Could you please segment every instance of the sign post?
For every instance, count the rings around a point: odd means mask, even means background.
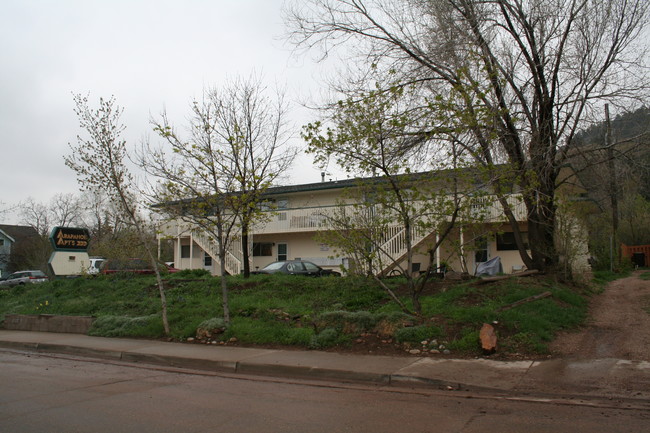
[[[62,227],[55,227],[52,231],[49,238],[54,249],[48,263],[52,273],[56,276],[64,276],[79,275],[89,268],[90,262],[87,251],[90,240],[90,235],[88,230],[84,228]]]

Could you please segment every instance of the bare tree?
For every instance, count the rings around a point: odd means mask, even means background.
[[[52,217],[50,210],[46,204],[37,202],[32,198],[30,197],[20,204],[20,208],[21,222],[32,227],[43,237],[47,237],[52,227],[51,219]]]
[[[558,174],[574,144],[573,139],[585,120],[606,101],[614,106],[633,103],[646,97],[649,84],[645,66],[646,43],[638,38],[648,23],[649,3],[644,0],[440,0],[436,1],[414,0],[309,0],[295,3],[286,13],[290,36],[297,46],[306,49],[321,48],[324,57],[340,46],[347,46],[350,59],[361,60],[354,65],[370,73],[367,64],[379,72],[392,71],[401,77],[402,85],[418,85],[431,111],[431,128],[437,127],[436,119],[444,118],[455,134],[464,133],[463,146],[474,155],[478,163],[489,168],[507,161],[516,176],[528,214],[528,227],[531,255],[526,252],[514,215],[506,209],[524,262],[530,269],[554,269],[558,259],[554,243],[557,210],[556,191],[561,181]],[[427,146],[430,130],[424,129],[421,142],[414,142],[413,146]],[[495,192],[503,192],[497,182]]]
[[[120,119],[123,110],[117,106],[113,97],[107,100],[100,98],[98,109],[90,109],[87,96],[74,95],[75,111],[79,119],[80,125],[88,137],[77,136],[77,146],[70,144],[71,154],[64,157],[66,165],[75,171],[81,188],[87,191],[104,190],[112,202],[128,219],[145,248],[156,276],[161,303],[162,319],[165,335],[169,335],[170,331],[167,316],[167,305],[164,286],[154,251],[148,247],[146,225],[140,214],[138,192],[132,175],[126,165],[127,152],[126,142],[119,137],[125,128]]]
[[[236,195],[237,183],[230,171],[223,171],[222,152],[223,148],[218,135],[215,131],[218,127],[218,108],[209,98],[191,103],[190,133],[187,139],[178,134],[169,120],[166,113],[161,114],[161,120],[152,120],[155,130],[171,148],[171,153],[167,153],[164,148],[154,148],[148,144],[144,146],[139,157],[141,165],[146,172],[161,180],[153,190],[152,197],[158,203],[157,207],[170,217],[188,223],[192,231],[200,230],[208,235],[207,241],[215,245],[220,267],[223,318],[226,325],[230,324],[226,260],[231,245],[237,232],[237,225],[241,212],[241,206]]]
[[[272,96],[259,77],[252,76],[247,79],[235,79],[221,88],[215,88],[207,91],[207,98],[215,108],[214,133],[220,145],[217,151],[220,157],[218,160],[224,173],[230,173],[235,180],[238,190],[238,199],[242,204],[240,218],[243,258],[242,257],[244,278],[250,276],[249,237],[251,226],[265,216],[260,211],[259,204],[265,191],[279,178],[284,175],[296,156],[296,149],[287,145],[287,141],[290,137],[286,121],[288,109],[283,92],[278,91]]]
[[[60,193],[54,196],[50,201],[49,207],[52,215],[52,223],[56,226],[71,226],[79,224],[81,221],[82,207],[79,196],[71,193],[64,194]]]

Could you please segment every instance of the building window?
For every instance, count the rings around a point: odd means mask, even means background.
[[[271,243],[255,243],[254,241],[253,246],[253,257],[272,256],[273,252],[272,251],[273,244]]]
[[[488,243],[488,238],[484,236],[479,236],[475,241],[475,263],[480,263],[487,262],[489,258]]]
[[[212,256],[206,252],[204,254],[204,266],[207,267],[211,267],[212,265]]]
[[[181,246],[181,258],[190,258],[190,246],[188,245],[185,245]]]
[[[497,242],[497,251],[506,251],[517,250],[517,246],[513,232],[506,232],[501,234],[497,234],[496,240]],[[524,248],[529,250],[528,243],[528,232],[521,232],[522,239],[524,243]]]
[[[4,246],[4,239],[0,239],[0,246]]]

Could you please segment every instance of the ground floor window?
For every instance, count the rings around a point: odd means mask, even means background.
[[[253,257],[272,256],[273,254],[272,250],[273,244],[271,243],[258,243],[254,242],[253,245]]]
[[[213,260],[211,255],[206,252],[204,254],[204,266],[207,267],[211,267],[213,263]]]
[[[182,245],[181,248],[181,258],[190,258],[190,246],[188,245]]]
[[[475,263],[482,263],[488,261],[489,257],[488,246],[488,240],[486,236],[481,236],[475,240]]]
[[[503,232],[505,233],[497,234],[496,238],[497,248],[498,251],[502,251],[517,250],[517,246],[513,232]],[[522,240],[523,240],[525,249],[529,249],[528,246],[528,232],[521,232]]]

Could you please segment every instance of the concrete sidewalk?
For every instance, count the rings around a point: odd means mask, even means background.
[[[431,388],[476,392],[486,391],[519,395],[562,395],[568,398],[575,396],[631,399],[645,402],[650,409],[650,362],[611,359],[589,360],[558,360],[506,362],[483,359],[464,360],[427,357],[397,357],[343,354],[317,351],[261,349],[164,342],[152,340],[94,337],[79,334],[0,330],[0,347],[14,350],[66,354],[119,361],[237,374],[250,374],[270,376],[366,383],[400,386],[425,386]]]

